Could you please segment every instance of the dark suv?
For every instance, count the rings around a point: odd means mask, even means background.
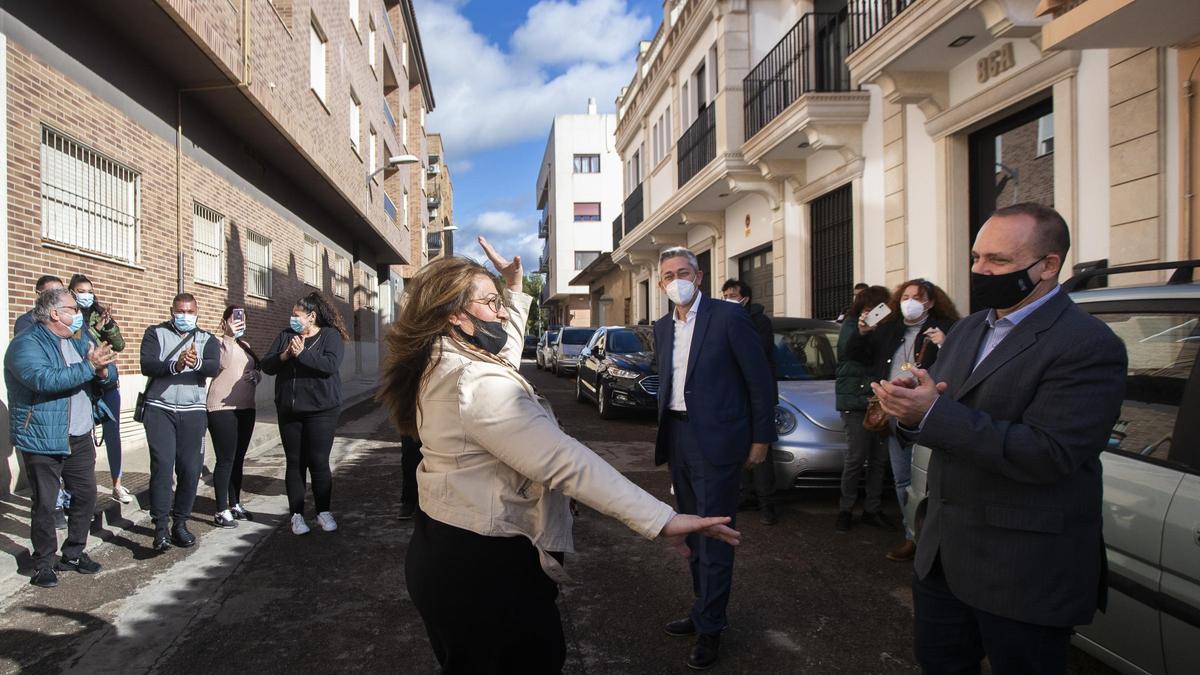
[[[595,401],[600,415],[603,419],[613,419],[622,410],[655,411],[657,406],[658,378],[654,351],[653,330],[651,326],[610,326],[599,328],[580,353],[576,387],[576,398],[581,402]]]

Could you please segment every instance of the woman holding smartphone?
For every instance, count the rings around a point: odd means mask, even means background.
[[[861,362],[872,364],[873,380],[886,379],[890,381],[910,376],[915,368],[928,369],[935,363],[940,346],[959,315],[953,303],[943,290],[925,279],[912,279],[897,286],[887,304],[888,313],[876,322],[875,317],[882,313],[865,307],[858,319],[858,330],[852,333],[846,350],[849,357]],[[894,432],[888,432],[887,441],[898,502],[901,506],[901,516],[907,499],[906,490],[911,480],[912,447],[900,443]],[[915,555],[913,524],[904,522],[905,541],[887,552],[886,558],[896,561],[910,561]]]
[[[115,353],[123,351],[126,345],[118,325],[111,315],[111,308],[98,303],[93,285],[87,277],[81,274],[74,274],[70,280],[68,286],[83,314],[85,328],[97,344],[104,343],[109,345]],[[112,498],[123,504],[132,503],[132,494],[121,484],[122,468],[122,447],[120,433],[120,421],[121,401],[118,378],[113,378],[111,384],[103,386],[101,399],[114,415],[102,424],[102,441],[106,448],[112,484]],[[111,368],[117,368],[114,363]]]
[[[275,376],[275,396],[280,432],[286,458],[285,482],[291,511],[291,526],[294,534],[302,535],[311,531],[304,518],[304,508],[306,473],[310,475],[318,522],[324,531],[335,531],[338,526],[330,510],[332,482],[329,460],[342,402],[340,369],[344,354],[344,343],[349,337],[339,313],[319,292],[314,292],[296,301],[288,327],[278,335],[262,362],[262,371]]]
[[[253,516],[240,504],[244,460],[253,432],[256,416],[255,393],[261,377],[259,370],[259,358],[244,338],[246,327],[246,313],[243,307],[231,304],[225,309],[221,325],[220,352],[220,370],[210,383],[207,398],[208,428],[212,438],[216,463],[213,473],[213,483],[216,500],[215,526],[223,528],[237,527],[237,520],[252,520]]]

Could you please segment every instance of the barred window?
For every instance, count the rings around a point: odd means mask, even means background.
[[[378,287],[377,274],[372,270],[364,267],[361,268],[364,299],[364,308],[370,309],[374,309],[377,303]]]
[[[333,282],[333,292],[336,297],[346,298],[349,296],[350,280],[350,267],[348,258],[338,255],[335,260],[335,266]]]
[[[224,231],[225,217],[218,212],[197,202],[193,202],[193,241],[195,276],[196,281],[217,285],[223,285],[225,264]]]
[[[321,285],[321,271],[319,262],[320,254],[320,247],[318,241],[305,236],[304,245],[302,269],[304,283],[319,288]]]
[[[42,235],[46,239],[88,252],[130,263],[137,263],[140,220],[140,175],[132,169],[56,131],[43,127],[41,137]]]
[[[271,297],[272,287],[272,256],[270,239],[252,230],[247,230],[247,280],[246,289],[248,294],[266,298]]]

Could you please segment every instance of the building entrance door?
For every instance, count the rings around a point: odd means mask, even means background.
[[[740,257],[738,262],[739,274],[739,280],[751,286],[752,302],[763,305],[767,316],[773,316],[774,295],[773,290],[773,260],[772,247],[767,247]]]
[[[699,289],[704,295],[711,298],[713,296],[711,291],[713,282],[712,277],[711,251],[706,251],[696,255],[699,266],[699,271],[703,273],[703,277]]]
[[[970,240],[972,244],[980,228],[996,209],[1022,202],[1034,202],[1054,207],[1054,120],[1052,99],[1044,98],[987,127],[973,133],[968,136],[970,196]],[[969,265],[969,249],[963,257]]]

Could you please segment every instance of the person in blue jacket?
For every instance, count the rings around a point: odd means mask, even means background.
[[[116,375],[115,354],[108,345],[97,345],[87,331],[81,331],[83,316],[71,293],[59,287],[39,294],[32,314],[36,325],[15,335],[5,355],[6,382],[10,409],[10,435],[13,445],[20,451],[31,488],[31,538],[35,571],[30,583],[44,588],[58,585],[56,570],[72,570],[91,575],[101,568],[84,553],[96,499],[94,426],[112,414],[97,397],[99,385],[111,384]],[[54,514],[60,483],[73,495],[67,510],[68,526],[60,560],[51,560],[58,546]]]

